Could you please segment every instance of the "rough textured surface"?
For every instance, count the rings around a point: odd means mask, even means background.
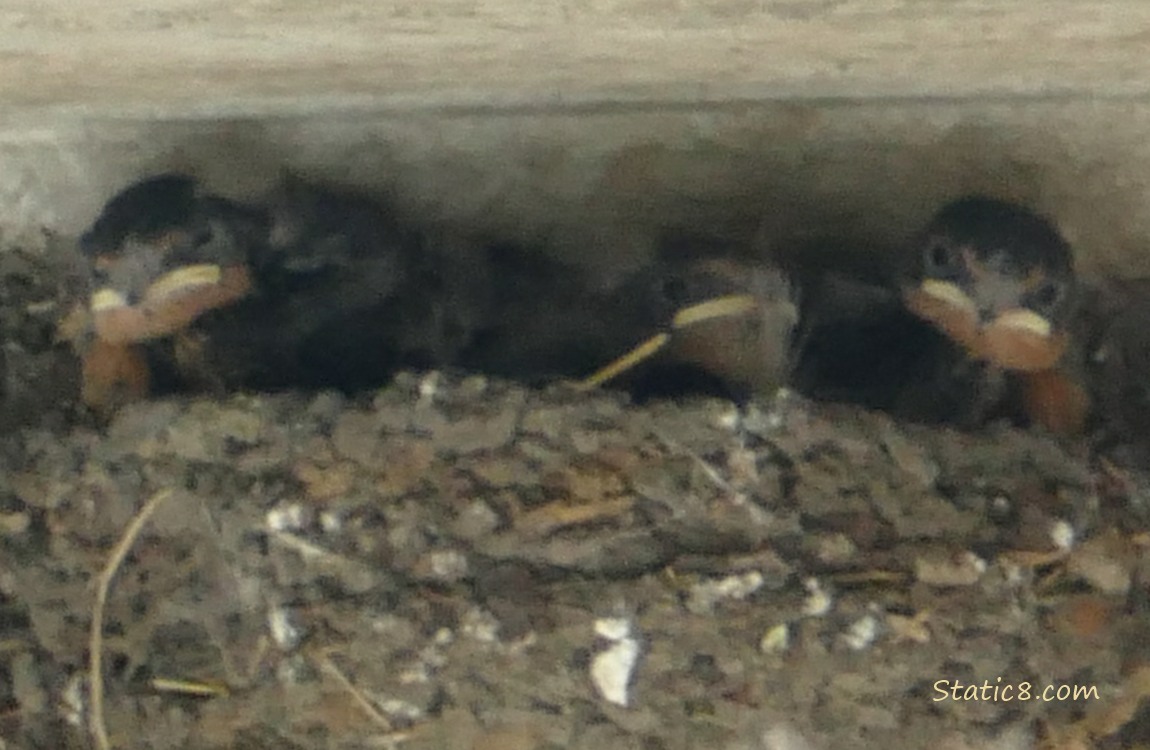
[[[657,2],[646,0],[566,0],[544,4],[529,0],[458,0],[366,2],[196,2],[168,0],[137,7],[125,3],[9,2],[0,7],[0,21],[8,32],[0,65],[1,93],[9,106],[46,106],[106,113],[125,111],[214,115],[261,111],[302,111],[368,103],[414,106],[544,106],[559,102],[667,101],[688,102],[794,97],[896,97],[985,95],[1147,94],[1141,33],[1150,19],[1150,9],[1137,0],[1025,2],[1018,0],[828,0]]]
[[[28,430],[5,443],[1,546],[9,563],[0,588],[9,635],[0,665],[0,729],[19,743],[61,747],[80,738],[86,704],[82,688],[94,571],[142,501],[164,487],[173,490],[118,575],[107,618],[109,723],[116,747],[371,747],[402,739],[408,748],[685,748],[988,747],[1125,747],[1145,740],[1147,596],[1147,486],[1039,436],[998,429],[975,436],[896,425],[881,415],[811,404],[789,395],[739,411],[726,402],[700,399],[635,408],[618,395],[532,392],[495,380],[402,374],[393,386],[355,401],[324,393],[139,404],[122,413],[105,432]],[[612,643],[611,619],[625,620],[641,655],[615,706],[598,675]],[[973,700],[966,685],[1021,689],[1078,685],[1098,693],[1061,700]],[[156,677],[227,686],[231,694],[197,699],[157,691]]]

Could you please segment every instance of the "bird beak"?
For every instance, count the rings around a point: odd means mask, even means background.
[[[1049,338],[1052,334],[1052,326],[1048,319],[1030,310],[1024,309],[1015,309],[1006,311],[998,316],[992,324],[996,327],[1000,327],[1023,334],[1043,338]]]
[[[1057,334],[1047,318],[1025,309],[1014,309],[1003,312],[983,330],[981,350],[984,357],[1001,366],[1011,370],[1023,372],[1036,372],[1054,367],[1064,354],[1068,344],[1065,336]]]
[[[240,265],[223,268],[214,264],[198,264],[179,268],[160,277],[148,287],[141,302],[132,306],[120,292],[110,288],[98,289],[89,300],[96,336],[107,343],[127,343],[145,341],[169,335],[181,330],[208,311],[231,304],[246,295],[251,290],[251,280],[246,267]]]
[[[91,296],[90,303],[90,308],[93,313],[97,314],[129,306],[128,300],[123,295],[111,288],[103,288],[98,290]]]
[[[912,313],[936,327],[973,354],[979,351],[980,328],[977,307],[972,299],[953,283],[927,279],[917,286],[909,289],[904,293],[905,304]]]
[[[163,300],[180,294],[191,293],[203,288],[219,284],[222,275],[220,266],[215,264],[197,264],[178,268],[160,277],[148,287],[145,293],[145,300]]]
[[[711,299],[679,310],[672,319],[672,329],[681,329],[708,320],[731,317],[748,313],[755,309],[757,303],[754,297],[748,294],[732,294]]]
[[[1057,335],[1050,320],[1028,309],[1014,308],[1003,311],[984,324],[974,301],[953,283],[929,279],[905,293],[905,301],[911,311],[938,328],[969,351],[974,356],[1011,370],[1031,372],[1053,367],[1064,353],[1066,346],[1065,337]]]
[[[968,315],[977,316],[977,308],[973,300],[954,283],[931,279],[925,279],[917,289],[921,294],[958,312]]]

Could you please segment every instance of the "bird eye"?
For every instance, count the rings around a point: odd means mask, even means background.
[[[663,281],[661,290],[664,298],[676,307],[682,306],[686,301],[688,294],[687,286],[684,280],[680,278],[671,278]]]
[[[210,243],[215,235],[210,225],[207,225],[196,229],[192,237],[192,244],[197,247],[200,247]]]
[[[1035,306],[1042,310],[1048,310],[1056,306],[1062,297],[1062,290],[1060,286],[1053,282],[1045,282],[1033,292],[1031,298]]]
[[[925,248],[923,258],[928,274],[951,270],[957,264],[957,252],[953,245],[945,239],[939,238],[931,238]]]

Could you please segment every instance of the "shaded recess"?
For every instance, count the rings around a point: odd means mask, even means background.
[[[115,191],[143,175],[176,169],[201,177],[207,188],[235,200],[259,202],[272,193],[286,171],[364,193],[393,207],[403,222],[422,231],[463,235],[491,255],[492,293],[506,296],[532,285],[534,298],[553,300],[542,316],[523,310],[500,331],[479,336],[461,366],[525,379],[585,374],[660,323],[659,315],[634,318],[634,335],[602,321],[627,312],[609,308],[622,297],[630,305],[628,279],[684,236],[747,258],[774,259],[805,274],[830,269],[867,280],[888,276],[909,239],[941,203],[975,191],[1022,202],[1055,219],[1074,245],[1080,270],[1089,278],[1142,275],[1147,264],[1143,240],[1149,232],[1142,205],[1148,146],[1134,131],[1147,112],[1122,101],[830,101],[715,105],[705,109],[673,104],[635,107],[392,113],[216,120],[64,120],[47,131],[6,130],[0,150],[7,244],[26,247],[44,288],[36,304],[10,297],[40,323],[63,311],[49,302],[75,286],[71,242]],[[868,386],[888,382],[908,344],[899,319],[868,336],[819,343],[820,395],[882,405]],[[391,361],[382,352],[363,365],[376,371],[326,381],[322,373],[301,379],[304,386],[372,387],[386,381],[377,370],[437,364],[432,358]],[[53,346],[11,339],[18,345],[7,353],[9,391],[17,395],[20,380],[35,381],[48,365],[28,363]],[[656,393],[679,390],[677,373],[642,386]],[[60,390],[38,387],[27,402],[75,385],[62,373]],[[1124,127],[1103,139],[1098,126],[1122,120]],[[524,346],[551,337],[544,354]],[[295,382],[266,383],[279,389]]]

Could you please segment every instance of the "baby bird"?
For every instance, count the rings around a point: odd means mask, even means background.
[[[137,181],[113,197],[79,241],[80,251],[88,265],[91,291],[85,308],[68,322],[81,353],[83,401],[98,410],[108,410],[149,393],[153,375],[142,343],[176,335],[208,312],[233,305],[251,293],[253,284],[248,258],[266,230],[260,215],[221,198],[204,193],[192,178],[177,174],[166,174]]]
[[[395,365],[400,311],[397,299],[413,274],[410,269],[420,241],[416,235],[403,229],[382,203],[357,192],[323,186],[289,175],[262,209],[267,218],[266,232],[250,253],[251,271],[257,293],[223,315],[204,321],[199,339],[196,379],[225,388],[279,389],[289,387],[329,387],[349,390],[382,381]]]
[[[94,288],[89,301],[95,335],[107,343],[133,343],[175,334],[208,311],[232,304],[252,291],[252,279],[248,263],[251,252],[266,230],[261,216],[226,200],[203,193],[192,177],[170,173],[137,182],[113,197],[80,241],[80,250],[91,265]]]
[[[1089,398],[1075,366],[1078,355],[1071,331],[1076,308],[1078,286],[1070,247],[1049,221],[1027,209],[1004,201],[978,196],[957,200],[941,208],[915,243],[900,290],[907,309],[943,333],[973,362],[984,365],[991,380],[1005,374],[1019,390],[1023,410],[1030,421],[1058,434],[1073,434],[1083,430],[1089,411]]]
[[[485,313],[489,290],[479,252],[469,253],[469,245],[409,229],[373,197],[288,176],[266,202],[249,208],[206,193],[192,177],[167,173],[135,182],[111,199],[79,243],[93,279],[82,343],[85,402],[102,412],[165,387],[207,390],[310,388],[333,388],[349,391],[382,385],[399,366],[438,367],[454,363],[469,344]]]
[[[745,395],[752,393],[771,395],[788,380],[791,371],[798,320],[797,294],[788,276],[774,266],[722,257],[708,257],[655,263],[630,284],[645,287],[649,314],[662,320],[663,330],[579,383],[581,389],[595,388],[659,353],[672,362],[693,366],[720,380],[732,394]]]

